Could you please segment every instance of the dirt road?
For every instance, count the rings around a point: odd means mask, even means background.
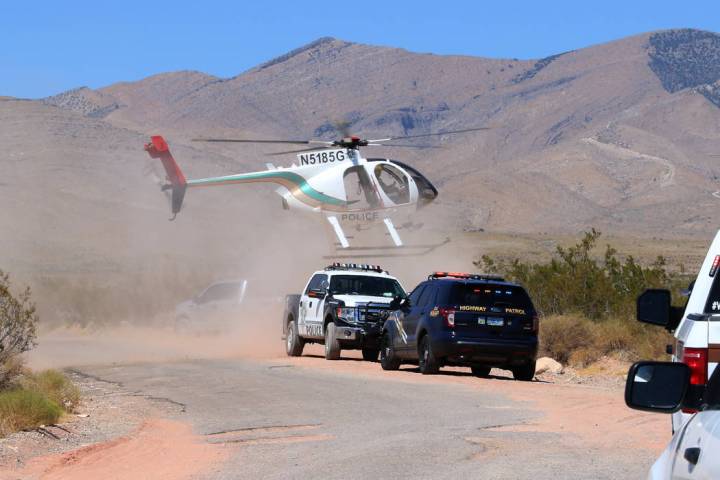
[[[347,357],[334,363],[323,360],[316,346],[301,358],[281,357],[161,361],[80,367],[81,372],[120,385],[122,389],[183,406],[161,419],[151,419],[122,439],[79,452],[34,460],[29,471],[36,478],[187,478],[492,478],[503,479],[614,478],[642,478],[669,437],[669,418],[635,412],[625,408],[620,389],[536,382],[517,382],[501,376],[484,379],[472,377],[466,370],[448,369],[438,376],[421,376],[411,365],[398,372],[383,372],[378,365]]]

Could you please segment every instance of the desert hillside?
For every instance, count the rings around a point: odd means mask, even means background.
[[[651,33],[536,60],[492,59],[414,53],[399,49],[349,43],[326,37],[227,80],[196,72],[174,72],[94,90],[81,88],[46,99],[46,103],[137,132],[170,132],[182,143],[197,135],[274,136],[281,138],[335,138],[337,121],[348,121],[353,132],[369,137],[420,134],[484,125],[494,127],[488,132],[421,141],[444,149],[377,149],[377,155],[412,161],[441,187],[441,206],[460,228],[523,232],[572,232],[591,225],[615,232],[675,236],[712,232],[718,224],[713,193],[718,189],[716,160],[708,154],[719,151],[720,99],[720,36],[710,32],[679,30]],[[264,164],[260,149],[210,146],[202,150],[231,157],[250,167]]]

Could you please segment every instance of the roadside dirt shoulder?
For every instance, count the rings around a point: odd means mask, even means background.
[[[216,461],[222,452],[196,440],[189,426],[180,422],[162,419],[178,415],[184,411],[184,406],[168,399],[154,398],[129,390],[118,384],[71,371],[69,375],[82,391],[83,399],[77,413],[65,416],[59,424],[45,426],[36,430],[16,433],[0,440],[0,479],[53,479],[142,478],[150,473],[155,478],[184,478]]]

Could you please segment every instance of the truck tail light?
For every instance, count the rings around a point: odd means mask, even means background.
[[[708,349],[704,348],[692,348],[684,347],[682,357],[682,362],[686,364],[690,369],[690,385],[704,385],[707,383],[708,371]],[[694,413],[698,410],[692,409],[683,409],[683,413]]]
[[[439,310],[440,315],[444,318],[444,324],[448,327],[454,328],[455,324],[455,309],[441,308]]]
[[[683,350],[682,362],[689,366],[691,372],[690,381],[690,385],[705,385],[707,382],[707,373],[708,349],[704,348],[691,348],[685,347]]]

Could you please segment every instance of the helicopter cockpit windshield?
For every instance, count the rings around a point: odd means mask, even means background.
[[[375,166],[374,173],[382,190],[392,202],[398,205],[409,203],[410,199],[409,179],[407,175],[397,168],[387,164],[382,163]]]
[[[389,160],[393,163],[401,167],[408,172],[417,185],[418,193],[418,207],[425,205],[437,198],[438,191],[430,181],[418,171],[412,167],[402,162],[395,160]]]

